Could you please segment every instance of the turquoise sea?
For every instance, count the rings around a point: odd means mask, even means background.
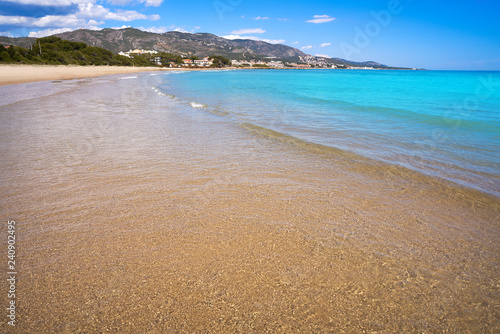
[[[400,166],[500,197],[500,72],[410,71],[340,70],[292,70],[284,71],[262,70],[240,70],[235,71],[206,71],[159,75],[155,87],[160,93],[214,113],[223,115],[254,130],[298,141],[304,144],[318,145],[360,155],[376,161]]]

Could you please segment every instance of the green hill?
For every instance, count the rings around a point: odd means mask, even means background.
[[[96,46],[89,46],[82,42],[76,42],[64,40],[58,37],[52,36],[30,41],[30,46],[26,47],[12,45],[8,46],[0,45],[0,62],[7,63],[41,64],[62,65],[74,64],[75,65],[105,65],[128,66],[156,66],[146,56],[137,56],[132,59],[123,56],[115,55],[110,51]]]

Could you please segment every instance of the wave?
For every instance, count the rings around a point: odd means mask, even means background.
[[[190,102],[190,105],[194,108],[199,108],[197,109],[206,108],[206,105],[200,103],[194,102]]]
[[[365,155],[342,149],[301,139],[292,135],[280,132],[262,126],[246,122],[248,123],[240,123],[241,127],[257,135],[261,136],[287,144],[293,145],[296,148],[316,154],[320,154],[330,158],[334,157],[338,157],[348,162],[346,167],[357,171],[368,172],[379,174],[398,175],[404,178],[417,180],[442,188],[451,189],[476,196],[480,193],[488,197],[492,196],[498,198],[500,194],[494,187],[489,186],[482,181],[486,177],[495,180],[499,180],[496,175],[483,172],[466,173],[468,170],[463,170],[464,175],[469,175],[470,179],[463,179],[455,173],[443,173],[450,170],[450,164],[440,164],[434,161],[425,163],[425,168],[422,169],[414,165],[415,159],[421,162],[421,158],[415,156],[409,155],[404,159],[400,161],[390,161],[383,159],[373,158]],[[458,166],[453,166],[452,170],[459,170]]]
[[[139,77],[137,76],[129,76],[127,77],[123,77],[119,78],[119,80],[134,79]]]
[[[158,95],[167,97],[173,100],[177,100],[177,97],[174,95],[165,93],[158,89],[158,88],[154,86],[153,85],[152,90],[155,91]]]
[[[158,88],[155,85],[154,87],[153,85],[152,90],[155,91],[158,95],[167,97],[173,100],[178,100],[178,98],[174,95],[166,93],[162,91]],[[207,105],[198,102],[192,101],[188,102],[187,103],[193,108],[200,109],[204,109],[208,107]],[[212,113],[221,114],[226,114],[228,113],[220,112],[216,111],[218,110],[210,110],[214,112]],[[184,101],[185,103],[187,102],[185,101]]]
[[[175,74],[175,75],[188,73],[190,71],[174,71],[170,72],[164,72],[163,75],[166,75]]]
[[[284,133],[252,123],[247,122],[243,123],[239,123],[241,127],[249,131],[258,135],[280,141],[281,142],[292,144],[297,147],[301,148],[318,153],[340,155],[344,157],[359,159],[370,159],[361,155],[334,147],[321,144],[298,138],[289,134]]]

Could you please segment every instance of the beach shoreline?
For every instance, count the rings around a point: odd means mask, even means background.
[[[323,150],[242,123],[241,113],[260,108],[261,116],[254,124],[279,110],[276,105],[296,110],[297,105],[264,98],[264,90],[275,95],[291,92],[268,90],[271,83],[300,81],[281,76],[273,82],[267,73],[257,81],[259,73],[232,72],[166,75],[175,71],[132,74],[112,78],[46,82],[0,87],[3,98],[0,104],[0,170],[0,211],[4,213],[4,236],[15,223],[16,278],[16,297],[2,300],[6,311],[14,299],[17,330],[23,333],[94,332],[112,331],[124,333],[169,332],[425,332],[498,332],[498,302],[499,252],[498,199],[401,168],[338,150]],[[8,258],[8,237],[0,241],[0,255]],[[0,323],[0,332],[6,332],[10,324]],[[252,75],[253,86],[242,85]],[[319,111],[324,100],[313,104]],[[280,117],[285,126],[292,119]],[[356,75],[351,82],[362,85]],[[236,95],[229,86],[238,87]]]
[[[0,64],[0,86],[51,80],[67,80],[81,78],[93,77],[118,74],[123,74],[156,71],[195,71],[220,70],[220,68],[182,68],[148,67],[109,66],[90,66],[68,65],[36,65],[14,64]],[[224,70],[292,70],[296,68],[275,69],[277,68],[254,68],[250,67],[246,68],[229,67]],[[330,69],[322,69],[325,70],[332,70]]]
[[[137,67],[115,66],[87,66],[65,65],[0,65],[0,86],[24,83],[51,80],[64,80],[100,76],[118,74],[136,73],[143,72],[173,70],[169,68],[151,67]]]

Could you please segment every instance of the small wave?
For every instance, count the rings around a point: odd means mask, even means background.
[[[178,99],[176,97],[176,96],[170,94],[164,93],[157,88],[156,87],[152,87],[152,90],[156,92],[158,95],[167,97],[174,100]]]
[[[328,152],[350,157],[359,157],[358,155],[351,152],[342,150],[337,148],[321,144],[312,142],[307,140],[301,139],[292,135],[276,131],[275,130],[251,123],[240,123],[241,127],[252,132],[262,136],[275,139],[284,142],[293,144],[296,146],[312,150],[319,152],[327,153]]]
[[[170,72],[166,72],[162,73],[165,75],[176,74],[184,74],[190,72],[188,71],[174,71]]]
[[[199,103],[195,102],[191,102],[190,105],[194,108],[205,108],[206,106],[206,105]]]
[[[129,77],[124,77],[118,79],[120,80],[131,79],[138,78],[138,76],[127,76]]]

